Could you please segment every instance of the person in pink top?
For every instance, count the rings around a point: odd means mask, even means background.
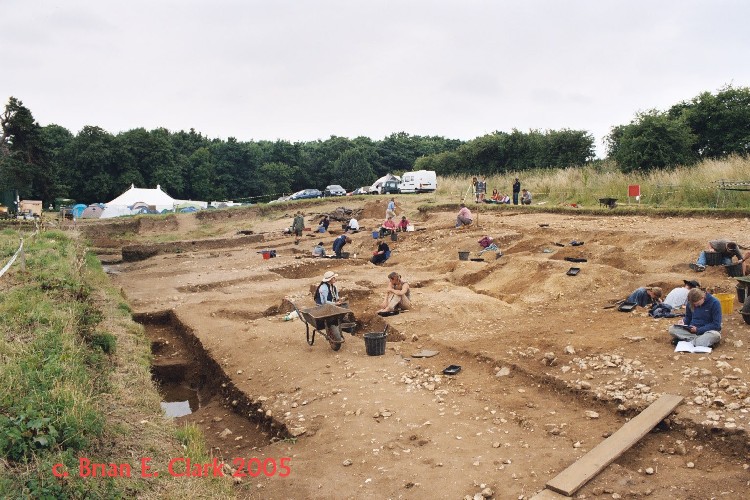
[[[463,202],[461,203],[456,222],[456,228],[463,227],[461,226],[467,225],[467,226],[471,224],[473,220],[473,217],[470,211]]]

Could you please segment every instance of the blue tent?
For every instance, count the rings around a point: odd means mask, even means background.
[[[83,212],[87,207],[87,205],[83,204],[77,204],[72,207],[72,213],[74,218],[80,218]]]

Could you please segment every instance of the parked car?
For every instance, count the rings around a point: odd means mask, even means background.
[[[383,194],[396,194],[400,193],[400,182],[396,180],[389,180],[384,182],[381,189]]]
[[[347,194],[345,189],[339,185],[330,185],[325,188],[323,195],[326,196],[344,196]]]
[[[305,199],[320,198],[324,195],[320,190],[316,189],[306,189],[293,194],[290,198],[292,200]]]

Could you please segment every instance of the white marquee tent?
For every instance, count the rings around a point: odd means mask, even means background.
[[[136,203],[140,203],[155,207],[156,211],[161,212],[164,210],[172,210],[177,206],[190,200],[184,200],[174,199],[162,190],[159,184],[155,189],[141,188],[136,188],[132,183],[130,188],[119,196],[105,204],[106,208],[102,214],[102,218],[115,217],[125,215],[130,215],[134,213],[131,209]],[[196,205],[202,208],[207,208],[207,202],[195,201],[190,201],[191,205]]]

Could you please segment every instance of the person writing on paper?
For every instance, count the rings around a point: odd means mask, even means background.
[[[680,341],[690,341],[694,346],[711,347],[719,343],[721,338],[722,318],[721,305],[718,299],[698,288],[693,288],[688,292],[686,313],[682,321],[676,325],[670,326],[669,333],[674,344]]]
[[[404,310],[410,309],[411,307],[409,283],[403,281],[400,275],[395,271],[388,274],[389,286],[386,292],[386,296],[381,308],[378,312],[391,312],[398,308]]]

